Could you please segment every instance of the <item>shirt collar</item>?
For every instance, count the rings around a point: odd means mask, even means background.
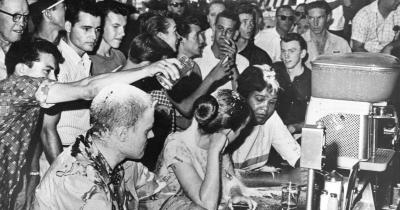
[[[307,42],[308,42],[312,41],[311,36],[311,31],[310,29],[306,31],[303,35],[304,40]],[[332,35],[327,29],[326,33],[327,31],[327,40],[325,41],[330,42],[331,39],[332,41]]]
[[[63,40],[61,40],[59,44],[59,49],[64,57],[66,57],[66,60],[72,61],[73,63],[78,64],[82,62],[83,63],[85,63],[90,62],[90,58],[87,53],[84,53],[84,55],[82,57],[77,54],[76,51]]]
[[[122,164],[120,164],[113,170],[108,163],[105,158],[93,142],[91,137],[87,133],[87,136],[85,137],[81,135],[76,139],[77,142],[73,145],[77,144],[79,145],[79,149],[73,147],[71,153],[74,157],[78,153],[80,153],[87,157],[93,164],[93,166],[98,172],[104,181],[107,185],[112,184],[115,186],[119,186],[123,176],[121,173],[123,170]]]

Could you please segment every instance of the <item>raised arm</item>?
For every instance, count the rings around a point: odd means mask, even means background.
[[[70,83],[57,83],[50,86],[47,91],[47,98],[45,102],[49,104],[53,104],[62,102],[78,100],[78,99],[91,100],[102,88],[111,84],[118,83],[124,83],[129,84],[146,77],[151,77],[158,73],[162,73],[164,75],[168,78],[175,80],[179,78],[179,73],[177,68],[181,68],[181,65],[177,59],[168,59],[156,62],[140,70],[134,69],[113,73],[109,73],[87,78],[76,82]]]
[[[221,61],[212,69],[212,70],[206,77],[198,88],[188,97],[184,99],[180,102],[175,102],[170,96],[169,98],[171,102],[178,110],[183,116],[190,118],[192,117],[192,113],[193,105],[196,99],[203,95],[204,95],[210,91],[210,89],[214,83],[230,75],[231,74],[229,66],[233,64],[229,62],[224,63],[223,65]]]

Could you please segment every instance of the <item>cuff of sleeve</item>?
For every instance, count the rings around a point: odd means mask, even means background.
[[[40,85],[36,93],[35,92],[35,96],[37,100],[38,101],[39,101],[41,107],[44,108],[49,108],[53,106],[54,106],[54,104],[50,104],[46,102],[47,100],[49,90],[51,86],[55,84],[55,82],[53,81],[48,80],[44,80]]]

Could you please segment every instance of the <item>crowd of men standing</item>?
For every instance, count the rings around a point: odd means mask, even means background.
[[[251,111],[249,125],[244,130],[247,135],[236,135],[238,144],[229,147],[234,169],[253,170],[284,162],[293,167],[299,167],[300,147],[293,135],[301,133],[308,101],[311,96],[311,62],[319,56],[363,51],[396,54],[400,46],[396,26],[400,26],[400,0],[376,0],[359,10],[352,21],[351,39],[342,31],[329,30],[331,23],[338,20],[337,10],[352,7],[350,0],[313,1],[297,6],[282,5],[275,10],[274,27],[263,27],[263,13],[259,4],[245,1],[233,5],[217,0],[209,4],[204,18],[191,16],[186,0],[168,0],[164,10],[147,12],[136,16],[134,8],[114,0],[95,1],[89,0],[38,0],[30,4],[25,0],[0,0],[0,186],[0,209],[68,209],[113,207],[133,209],[138,208],[140,198],[157,193],[167,184],[155,175],[163,155],[164,141],[170,133],[187,130],[192,125],[198,99],[205,95],[215,94],[223,89],[237,91]],[[154,77],[161,75],[179,82],[170,90],[163,89]],[[208,205],[189,196],[201,209]],[[191,70],[183,76],[178,73],[182,66]],[[147,138],[154,139],[145,150]],[[218,151],[223,154],[225,148]],[[179,171],[175,171],[179,180]]]

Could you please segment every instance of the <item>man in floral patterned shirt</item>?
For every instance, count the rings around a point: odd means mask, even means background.
[[[88,209],[106,209],[131,210],[138,209],[138,202],[139,198],[158,192],[166,184],[155,181],[153,174],[140,164],[126,159],[139,159],[143,156],[147,139],[153,137],[152,129],[154,118],[154,104],[150,95],[135,87],[127,85],[112,85],[105,88],[93,99],[90,109],[90,120],[93,127],[87,132],[86,137],[79,136],[75,143],[61,153],[53,163],[36,190],[35,209],[46,210],[61,209],[65,210]]]
[[[49,73],[58,69],[58,64],[63,61],[61,54],[55,46],[47,41],[38,39],[33,41],[19,41],[14,43],[10,48],[6,56],[5,61],[7,68],[8,79],[0,81],[0,198],[0,209],[11,209],[17,192],[16,189],[20,183],[22,171],[26,164],[26,153],[33,133],[36,128],[40,107],[47,108],[56,103],[81,99],[86,100],[90,100],[105,86],[115,83],[122,83],[129,84],[145,77],[152,76],[160,72],[169,78],[177,79],[179,76],[176,66],[180,67],[179,61],[175,59],[171,59],[160,61],[151,65],[140,71],[130,70],[116,73],[112,73],[89,78],[72,83],[56,83],[47,79]]]

